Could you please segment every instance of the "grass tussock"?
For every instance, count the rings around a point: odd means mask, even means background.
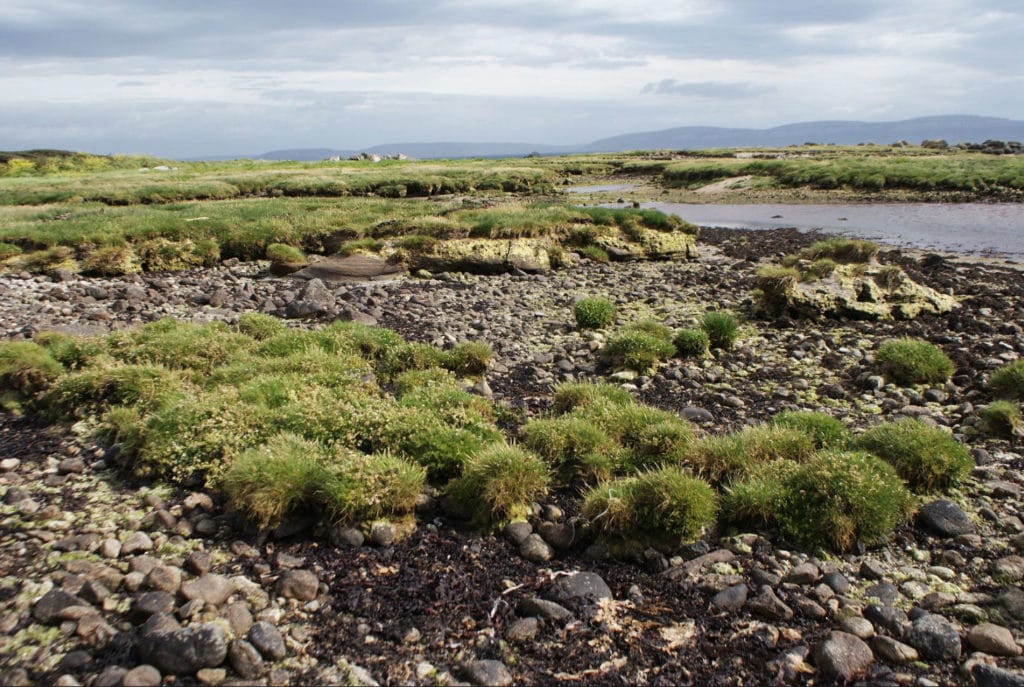
[[[684,358],[703,358],[710,352],[710,338],[707,332],[702,329],[697,329],[687,328],[678,331],[673,338],[673,343],[675,347],[677,355]]]
[[[611,368],[631,370],[639,374],[644,374],[676,353],[670,330],[656,322],[648,320],[634,323],[621,327],[610,336],[601,351],[602,360]]]
[[[804,547],[824,547],[846,552],[858,542],[874,544],[912,513],[914,500],[891,465],[865,452],[821,452],[802,464],[791,461],[765,464],[727,488],[723,501],[723,514],[727,521],[743,525],[777,527],[784,538]]]
[[[523,519],[529,514],[530,504],[546,494],[549,479],[548,468],[539,457],[518,447],[497,443],[483,449],[466,461],[461,477],[449,484],[449,494],[479,523],[490,526],[517,519]]]
[[[867,263],[876,257],[880,249],[879,245],[869,240],[841,238],[832,238],[816,242],[801,251],[800,257],[806,260],[815,261],[826,259],[835,263],[846,264]]]
[[[739,336],[739,325],[734,315],[725,311],[711,311],[704,315],[701,322],[701,329],[708,335],[710,348],[726,351],[732,350]]]
[[[1024,398],[1024,360],[1018,360],[1002,366],[990,374],[988,382],[989,389],[996,395],[1000,397],[1014,399]]]
[[[602,297],[585,297],[577,300],[573,307],[574,316],[577,326],[581,329],[600,329],[611,325],[614,321],[616,309],[611,301]]]
[[[588,491],[583,500],[582,513],[599,533],[613,539],[635,539],[660,545],[673,547],[700,536],[704,529],[714,524],[718,508],[718,499],[714,490],[706,483],[673,466],[603,483]]]
[[[978,412],[982,428],[985,432],[993,436],[1009,439],[1021,436],[1024,431],[1024,423],[1022,419],[1020,407],[1014,402],[1003,400],[997,400],[981,408]]]
[[[815,451],[815,438],[803,428],[772,424],[761,424],[746,427],[738,431],[724,435],[707,437],[698,442],[690,457],[697,472],[711,481],[720,482],[738,479],[759,465],[779,460],[788,460],[799,463],[806,462]]]
[[[938,428],[929,426],[915,419],[905,419],[878,425],[868,430],[854,440],[853,445],[858,449],[870,452],[894,466],[898,474],[916,492],[930,492],[954,487],[967,477],[973,467],[973,462],[966,447],[957,441],[948,433]]]
[[[907,338],[890,340],[882,344],[876,353],[876,362],[887,379],[899,385],[928,384],[943,383],[949,379],[955,368],[952,362],[940,348],[929,342]]]
[[[850,439],[850,432],[846,425],[839,420],[825,413],[810,411],[784,411],[777,414],[772,420],[772,424],[798,430],[810,436],[816,449],[841,449],[847,445]]]

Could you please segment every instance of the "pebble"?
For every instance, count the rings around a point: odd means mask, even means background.
[[[815,662],[818,668],[825,676],[845,681],[849,681],[865,672],[874,660],[873,654],[869,646],[861,639],[853,635],[837,631],[833,631],[829,636],[815,651]]]
[[[317,597],[319,581],[314,572],[298,569],[300,570],[287,570],[282,573],[276,585],[276,591],[279,596],[296,599],[300,601],[311,601]]]
[[[1008,628],[990,623],[982,623],[971,628],[967,635],[967,642],[975,649],[991,655],[1012,657],[1021,654],[1021,649],[1016,643],[1012,634]]]

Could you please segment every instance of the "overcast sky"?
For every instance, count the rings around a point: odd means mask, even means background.
[[[976,114],[1024,119],[1024,3],[1020,0],[362,0],[87,0],[0,0],[0,150],[51,147],[106,153],[144,152],[173,157],[257,153],[277,148],[322,147],[357,149],[381,143],[425,141],[516,141],[551,144],[581,143],[618,134],[692,125],[763,127],[825,118],[882,121],[937,114]]]

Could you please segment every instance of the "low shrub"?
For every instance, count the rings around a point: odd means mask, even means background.
[[[732,349],[738,337],[738,324],[735,318],[731,313],[724,311],[710,311],[703,316],[701,327],[707,334],[709,338],[710,348],[728,351]]]
[[[907,338],[890,340],[883,343],[876,353],[876,360],[886,378],[895,383],[901,385],[940,383],[947,381],[955,369],[953,363],[940,348],[928,342]]]
[[[562,414],[570,412],[578,408],[584,408],[595,405],[625,406],[634,404],[634,399],[627,390],[621,387],[604,383],[574,382],[566,382],[556,387],[553,392],[552,411],[557,414]]]
[[[529,514],[530,504],[546,493],[549,477],[547,467],[539,457],[520,448],[498,443],[485,448],[465,462],[462,476],[448,485],[448,493],[482,525],[492,525],[514,519],[523,519]]]
[[[34,338],[34,342],[46,349],[52,357],[68,370],[79,370],[104,353],[100,341],[90,338],[72,336],[56,332],[41,332]]]
[[[1024,398],[1024,360],[1018,360],[1002,366],[991,373],[988,382],[989,389],[998,396],[1006,398]]]
[[[707,332],[702,329],[682,329],[674,335],[673,342],[677,355],[686,358],[701,358],[708,354],[710,347],[710,339]]]
[[[1017,404],[1009,401],[1001,400],[993,402],[982,408],[978,412],[982,427],[988,434],[1007,439],[1019,436],[1024,428],[1022,421],[1020,408]]]
[[[471,341],[456,344],[444,354],[441,365],[460,376],[471,377],[480,377],[485,373],[493,358],[493,349],[488,343],[479,341]]]
[[[805,431],[791,427],[766,424],[747,426],[739,431],[724,435],[708,437],[698,441],[689,457],[698,473],[713,481],[738,479],[760,464],[782,459],[804,462],[815,452],[815,439]]]
[[[206,239],[194,242],[189,239],[174,241],[164,238],[154,238],[136,247],[143,269],[148,272],[165,271],[178,271],[215,265],[220,258],[220,247],[214,239]]]
[[[609,299],[598,297],[586,297],[576,301],[573,310],[577,326],[582,329],[598,329],[611,325],[614,321],[616,309],[613,303]]]
[[[778,528],[783,537],[807,547],[826,546],[839,551],[848,551],[856,542],[873,543],[887,534],[900,522],[905,520],[913,510],[914,499],[904,486],[892,466],[864,452],[826,452],[797,467],[785,478],[783,503],[777,515]]]
[[[422,369],[408,370],[395,376],[392,386],[395,397],[400,400],[406,395],[422,388],[433,388],[437,387],[448,388],[458,388],[458,381],[451,371],[438,367],[429,367]]]
[[[659,363],[671,357],[676,352],[667,329],[665,330],[666,336],[662,336],[662,332],[652,332],[648,327],[628,325],[621,328],[611,335],[602,349],[601,354],[605,363],[613,369],[627,369],[642,374],[649,371]]]
[[[262,313],[244,313],[239,316],[236,327],[239,332],[258,341],[265,341],[286,332],[287,328],[283,321],[270,315]]]
[[[624,469],[637,471],[656,468],[666,465],[679,465],[687,458],[695,442],[694,430],[686,421],[679,418],[652,422],[643,427],[632,436],[621,459]]]
[[[915,419],[903,419],[878,425],[868,430],[854,440],[853,445],[857,448],[874,454],[894,466],[897,472],[915,492],[929,492],[955,486],[968,476],[974,464],[967,449],[942,429],[929,426]]]
[[[189,370],[202,374],[210,372],[213,367],[226,363],[234,356],[253,348],[254,342],[250,337],[232,330],[222,322],[199,324],[177,321],[169,317],[131,330],[120,330],[106,337],[106,346],[111,355],[127,363],[163,365],[169,369]]]
[[[603,483],[590,490],[584,497],[582,512],[596,530],[606,536],[616,539],[634,539],[672,547],[700,536],[703,530],[715,522],[718,506],[716,493],[708,484],[674,467],[665,468]]]
[[[459,474],[465,461],[488,444],[501,438],[500,432],[494,427],[452,427],[441,422],[435,413],[423,408],[408,407],[397,409],[385,417],[377,418],[371,445],[374,452],[391,452],[405,457],[427,469],[430,480],[443,481]]]
[[[778,426],[789,427],[800,431],[810,436],[813,440],[816,449],[834,449],[843,448],[848,443],[850,436],[848,428],[839,420],[825,413],[808,411],[784,411],[779,413],[773,418],[772,423]]]
[[[449,367],[450,357],[438,348],[429,344],[414,342],[412,343],[403,343],[392,348],[385,352],[376,365],[377,374],[385,380],[392,379],[396,376],[405,372],[417,370],[423,370],[442,366]]]
[[[325,482],[326,473],[321,455],[321,448],[315,443],[291,434],[281,434],[270,438],[266,444],[241,453],[225,473],[221,483],[230,505],[261,528],[276,527],[290,514],[302,507],[311,507],[315,502],[317,492]]]

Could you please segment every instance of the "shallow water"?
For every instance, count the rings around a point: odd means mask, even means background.
[[[562,189],[567,193],[592,193],[611,192],[627,190],[631,190],[635,188],[636,184],[625,183],[621,184],[610,184],[582,186],[572,186]]]
[[[938,250],[1024,257],[1024,204],[1004,203],[993,204],[975,203],[838,204],[767,204],[733,205],[661,203],[653,202],[643,206],[675,214],[692,223],[704,226],[751,229],[792,227],[871,239],[899,246]]]

